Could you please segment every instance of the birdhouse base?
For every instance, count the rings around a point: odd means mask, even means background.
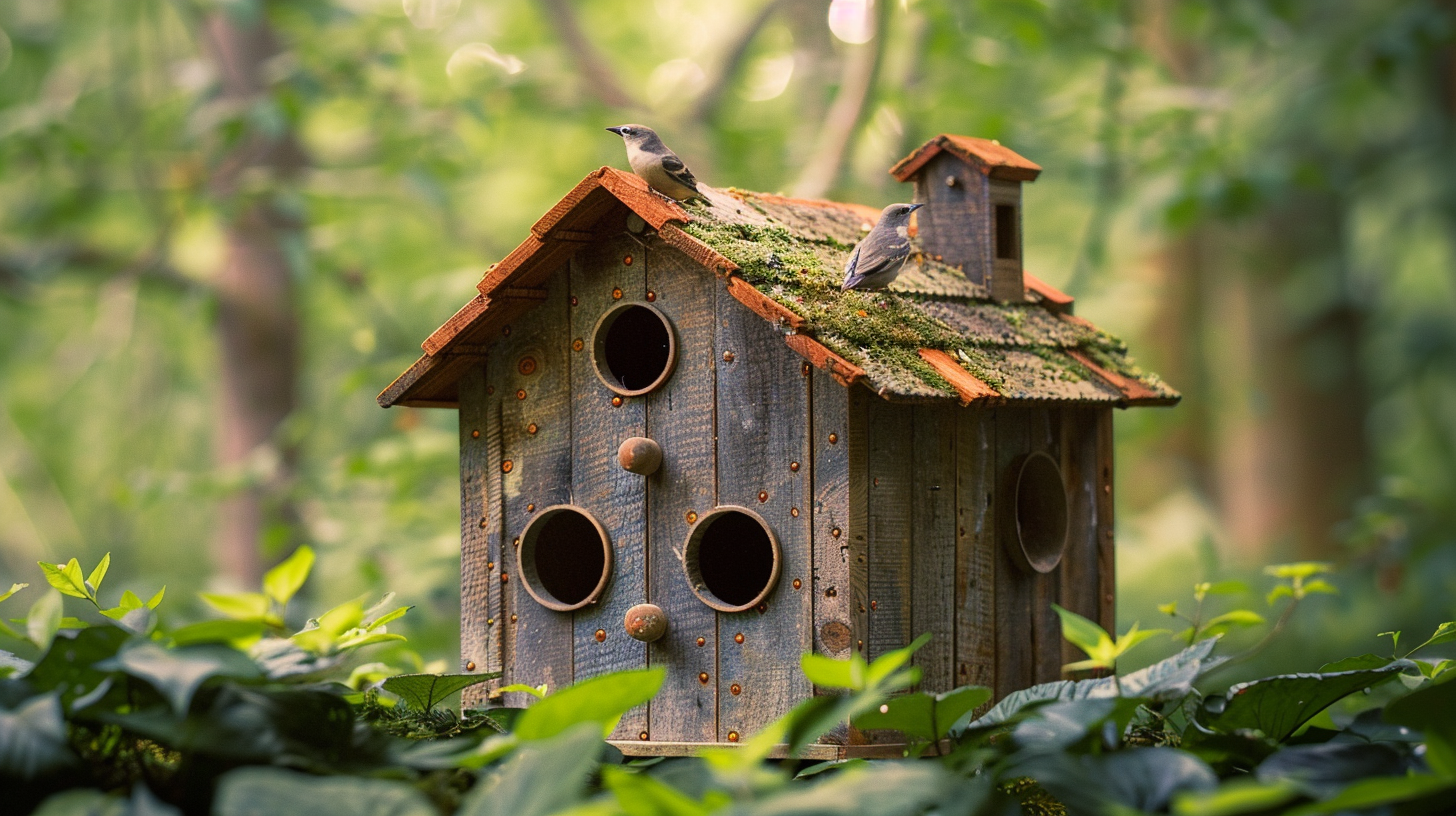
[[[904,757],[907,744],[869,744],[851,745],[819,744],[805,745],[798,753],[798,759],[809,760],[834,760],[855,758],[878,759],[896,759]],[[713,743],[624,740],[609,740],[610,744],[619,749],[627,757],[661,756],[665,757],[691,756],[706,748],[742,748],[742,743],[719,742]],[[788,758],[788,746],[780,743],[771,750],[768,757],[774,759]],[[942,741],[942,750],[947,751],[951,748],[949,741]]]

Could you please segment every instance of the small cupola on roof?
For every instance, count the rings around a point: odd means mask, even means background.
[[[948,265],[960,267],[969,280],[984,285],[993,298],[1002,301],[1020,301],[1024,291],[1022,258],[1021,183],[1036,179],[1042,168],[993,140],[942,134],[924,144],[889,170],[900,181],[914,181],[914,201],[929,204],[917,214],[919,240],[923,251]]]

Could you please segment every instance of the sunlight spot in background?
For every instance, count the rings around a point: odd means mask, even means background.
[[[703,90],[707,82],[706,74],[696,62],[689,59],[681,58],[664,62],[655,68],[648,79],[646,91],[649,103],[656,109],[670,109],[678,107],[690,100]]]
[[[0,29],[0,72],[4,72],[11,60],[13,53],[13,49],[11,41],[4,29]]]
[[[432,29],[441,27],[452,19],[460,7],[460,0],[403,0],[403,7],[406,14],[414,26],[421,29]]]
[[[903,144],[904,132],[903,122],[894,108],[888,105],[881,105],[866,124],[851,159],[851,166],[856,176],[872,183],[878,182],[885,173],[885,168],[893,164],[907,152],[907,147]]]
[[[742,98],[749,101],[766,101],[780,96],[787,88],[793,76],[795,61],[793,54],[784,54],[779,56],[763,57],[750,64],[746,72],[744,84],[739,93]]]
[[[871,16],[873,12],[873,0],[833,0],[828,11],[828,25],[835,37],[844,42],[851,44],[861,44],[873,39],[873,25]]]
[[[514,55],[500,54],[491,46],[484,43],[474,42],[463,45],[452,54],[446,65],[446,74],[453,80],[481,80],[493,75],[498,71],[510,76],[518,74],[526,69],[525,63]]]

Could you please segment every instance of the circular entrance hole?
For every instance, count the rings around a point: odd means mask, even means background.
[[[670,376],[676,361],[676,343],[672,325],[660,311],[646,303],[628,302],[615,305],[600,318],[594,330],[593,359],[598,376],[609,389],[626,397],[644,394],[656,388]]]
[[[558,505],[541,510],[527,525],[522,533],[518,554],[518,572],[528,593],[543,606],[558,611],[569,611],[583,607],[599,598],[607,585],[611,573],[612,557],[609,536],[599,522],[582,508],[569,505]]]
[[[1058,465],[1049,455],[1038,451],[1023,459],[1017,477],[1015,495],[1015,513],[1018,547],[1018,559],[1024,567],[1039,573],[1048,573],[1057,567],[1065,552],[1069,522],[1066,491]]]
[[[781,558],[779,544],[765,521],[750,509],[737,506],[720,506],[701,517],[689,534],[683,556],[685,569],[692,591],[708,606],[723,612],[739,612],[754,608],[769,594],[779,577]]]

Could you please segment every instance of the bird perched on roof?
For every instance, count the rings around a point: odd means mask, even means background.
[[[877,224],[856,246],[846,265],[842,291],[853,289],[882,289],[890,285],[898,276],[910,253],[911,247],[908,235],[909,216],[924,204],[891,204],[883,209]]]
[[[610,132],[616,133],[624,139],[629,163],[634,173],[647,182],[651,188],[666,196],[678,201],[686,201],[696,198],[701,198],[695,177],[678,156],[664,144],[655,131],[638,123],[605,128]]]

